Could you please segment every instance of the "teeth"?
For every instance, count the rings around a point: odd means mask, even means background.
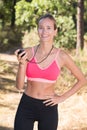
[[[47,36],[41,36],[44,37],[49,37]]]

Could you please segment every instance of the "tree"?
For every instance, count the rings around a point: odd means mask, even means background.
[[[12,3],[12,9],[11,22],[11,27],[14,27],[15,23],[15,8],[14,8],[16,4],[17,0],[13,0]]]
[[[76,48],[77,52],[76,50],[77,56],[79,54],[79,50],[82,50],[84,46],[84,37],[83,39],[84,33],[84,17],[83,19],[84,15],[84,0],[78,0],[77,9],[77,44]]]
[[[21,26],[21,28],[25,30],[27,29],[29,32],[33,27],[34,29],[37,25],[36,23],[38,19],[38,17],[39,17],[43,14],[47,12],[48,12],[54,15],[56,19],[59,30],[58,32],[58,36],[55,41],[56,42],[56,46],[64,47],[70,49],[75,48],[76,40],[76,33],[75,26],[72,15],[73,13],[74,12],[70,10],[74,10],[72,7],[72,9],[70,8],[73,3],[68,2],[67,4],[67,0],[61,2],[61,0],[60,1],[56,0],[48,0],[50,1],[44,0],[45,1],[39,0],[32,0],[32,2],[28,2],[28,0],[22,0],[18,2],[17,3],[15,7],[16,11],[16,24],[17,26]],[[68,26],[67,24],[68,22]]]

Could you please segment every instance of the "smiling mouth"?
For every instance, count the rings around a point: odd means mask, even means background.
[[[43,35],[42,38],[48,38],[50,36],[47,35]]]

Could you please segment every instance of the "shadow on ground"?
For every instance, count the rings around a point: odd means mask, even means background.
[[[6,127],[0,126],[0,130],[13,130],[13,128]]]
[[[0,77],[0,90],[11,92],[14,93],[12,92],[16,92],[18,91],[14,90],[15,84],[15,80],[10,79],[6,78],[4,78]]]
[[[4,92],[17,93],[18,93],[18,91],[15,86],[16,84],[16,80],[15,79],[11,79],[5,78],[0,76],[0,90]],[[25,84],[24,86],[26,86],[26,81]],[[21,92],[22,92],[22,91],[21,90]]]

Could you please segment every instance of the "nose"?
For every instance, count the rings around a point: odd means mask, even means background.
[[[43,33],[47,33],[47,29],[45,27],[42,31]]]

